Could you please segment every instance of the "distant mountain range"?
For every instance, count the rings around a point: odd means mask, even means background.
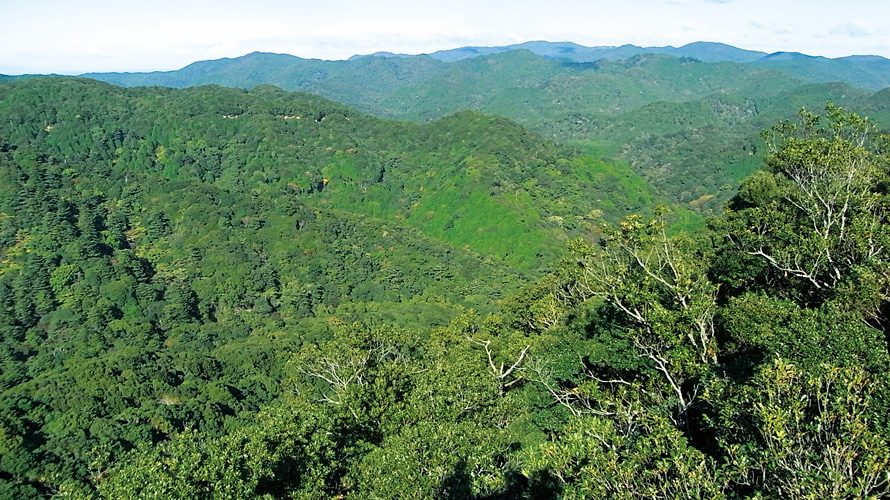
[[[741,49],[726,44],[710,42],[694,42],[678,48],[670,46],[662,47],[643,47],[630,44],[619,46],[603,46],[589,47],[570,42],[531,41],[518,44],[492,47],[470,46],[438,51],[428,54],[431,58],[446,62],[451,62],[479,56],[496,54],[513,50],[527,50],[544,57],[570,60],[574,62],[592,62],[603,59],[614,60],[624,59],[640,54],[667,54],[679,57],[693,57],[704,62],[752,62],[770,56],[766,53]],[[369,56],[382,57],[412,57],[412,55],[387,52],[377,52]],[[349,59],[355,59],[368,56],[356,55]]]
[[[641,54],[667,54],[679,57],[692,57],[704,62],[753,62],[769,55],[765,53],[741,49],[721,43],[707,42],[695,42],[676,48],[671,46],[661,47],[642,47],[634,45],[588,47],[570,42],[531,41],[519,44],[497,47],[466,47],[435,52],[429,55],[436,59],[449,62],[476,56],[505,52],[510,50],[523,49],[548,58],[565,59],[577,62],[592,62],[603,59],[614,60],[624,59]]]
[[[890,60],[879,56],[851,56],[832,59],[793,52],[768,53],[742,49],[721,43],[709,42],[695,42],[679,47],[644,47],[633,45],[588,47],[570,42],[531,41],[519,44],[493,47],[464,47],[419,55],[396,54],[389,52],[380,52],[368,55],[356,55],[345,61],[326,61],[286,55],[255,52],[241,57],[197,62],[175,71],[140,73],[89,73],[84,76],[124,86],[157,85],[175,87],[184,87],[211,83],[249,88],[258,84],[270,84],[292,90],[310,90],[315,82],[326,79],[341,79],[349,74],[373,71],[385,61],[390,74],[377,81],[364,80],[373,86],[390,85],[405,85],[418,82],[434,74],[446,71],[448,64],[517,50],[527,51],[543,58],[570,63],[591,63],[621,60],[644,54],[662,54],[709,63],[729,62],[748,64],[759,68],[780,70],[809,83],[839,81],[864,90],[877,91],[890,86]]]

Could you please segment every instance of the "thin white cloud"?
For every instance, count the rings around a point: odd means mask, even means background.
[[[849,23],[834,26],[829,32],[830,35],[845,36],[856,38],[868,37],[870,33],[857,24]]]

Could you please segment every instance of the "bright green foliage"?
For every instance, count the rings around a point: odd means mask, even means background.
[[[717,320],[723,332],[726,352],[744,353],[762,358],[777,355],[801,367],[813,367],[825,363],[841,366],[858,366],[875,373],[884,372],[888,369],[888,359],[885,339],[881,331],[866,324],[858,314],[840,313],[828,307],[814,308],[802,308],[790,301],[779,300],[763,295],[747,294],[733,298],[720,310]]]
[[[240,434],[209,440],[192,431],[186,431],[177,435],[169,441],[153,448],[143,447],[142,453],[133,455],[138,458],[119,470],[100,472],[95,478],[100,496],[107,498],[209,499],[235,499],[262,498],[255,494],[258,482],[273,474],[265,468],[271,458],[267,450],[257,446]]]
[[[766,271],[757,279],[764,284],[768,283],[772,293],[806,304],[834,303],[836,307],[869,315],[877,314],[888,286],[888,264],[884,255],[890,246],[890,231],[887,224],[885,183],[888,175],[886,161],[879,153],[880,143],[872,140],[873,125],[855,114],[847,114],[829,105],[826,126],[821,126],[819,116],[804,112],[799,126],[787,124],[776,127],[769,136],[773,148],[764,171],[747,179],[718,228],[738,250],[766,264]]]
[[[78,491],[132,448],[161,442],[187,428],[199,430],[201,439],[213,439],[243,427],[257,409],[281,396],[286,362],[300,347],[329,337],[337,320],[422,328],[446,324],[468,306],[490,311],[495,301],[526,279],[492,259],[436,241],[403,224],[333,210],[315,188],[278,186],[267,180],[244,188],[240,167],[251,162],[265,172],[275,156],[252,140],[266,133],[269,119],[277,122],[281,150],[302,155],[290,160],[287,180],[319,165],[312,155],[327,156],[325,141],[337,141],[337,127],[320,136],[317,130],[281,135],[291,121],[265,112],[311,113],[311,101],[266,101],[270,89],[259,89],[252,104],[262,106],[253,126],[233,126],[230,116],[242,110],[244,92],[210,89],[192,91],[171,102],[167,91],[134,91],[129,96],[91,82],[56,79],[0,89],[4,143],[0,152],[0,384],[5,448],[0,465],[4,492],[51,492],[63,483]],[[298,149],[286,146],[282,137],[307,144]],[[310,121],[309,130],[333,120]],[[229,180],[213,182],[229,170]]]
[[[356,468],[351,478],[355,485],[355,492],[350,498],[473,498],[503,491],[506,487],[503,466],[504,458],[510,446],[506,433],[483,423],[467,422],[456,424],[437,422],[419,422],[384,441],[379,448],[368,454]]]
[[[231,498],[254,498],[262,493],[293,498],[345,497],[356,498],[429,498],[438,494],[461,495],[494,493],[506,489],[504,466],[510,443],[502,425],[491,426],[493,419],[512,418],[498,409],[507,400],[468,340],[459,337],[457,326],[441,331],[437,340],[388,328],[372,330],[355,325],[342,325],[332,339],[305,347],[288,362],[289,379],[283,384],[289,396],[258,414],[253,423],[226,437],[211,440],[214,460],[228,464],[245,476],[206,480],[211,464],[177,472],[171,467],[146,468],[143,464],[158,460],[157,454],[174,448],[144,449],[132,453],[127,461],[100,481],[100,493],[109,496],[143,482],[173,483],[185,491],[198,485],[226,488],[242,487]],[[178,461],[186,452],[185,448],[174,455]]]
[[[574,268],[568,271],[576,274],[576,281],[568,286],[571,293],[583,300],[592,297],[603,297],[606,307],[614,308],[619,316],[619,324],[626,328],[626,334],[640,357],[644,358],[665,384],[665,392],[675,399],[676,411],[681,417],[693,403],[694,391],[688,388],[694,379],[705,374],[717,360],[717,347],[713,320],[716,307],[716,288],[706,277],[707,256],[692,241],[667,237],[664,219],[659,216],[645,222],[639,215],[626,218],[616,229],[607,229],[603,253],[598,253],[589,245],[580,241],[573,243]]]
[[[751,201],[712,225],[722,231],[769,204],[769,209],[787,216],[774,216],[759,235],[758,244],[783,249],[799,264],[809,260],[830,269],[823,283],[807,279],[783,287],[766,255],[755,255],[767,265],[757,265],[738,243],[714,249],[709,240],[667,236],[660,218],[631,217],[605,235],[602,251],[584,242],[572,243],[573,258],[566,260],[558,274],[517,296],[523,306],[512,312],[518,323],[544,333],[587,308],[600,316],[583,333],[600,344],[577,344],[579,360],[587,373],[561,373],[553,362],[532,361],[526,375],[551,395],[552,401],[573,415],[553,439],[525,450],[523,473],[541,484],[555,484],[568,498],[637,497],[874,498],[884,495],[888,486],[885,438],[887,343],[880,306],[884,297],[883,243],[861,244],[850,239],[882,242],[887,222],[873,199],[881,199],[886,161],[880,148],[870,152],[851,143],[863,122],[830,106],[832,138],[810,137],[805,148],[792,139],[784,156],[777,154],[769,168],[796,166],[821,172],[820,185],[813,187],[802,177],[784,179],[774,173],[754,175],[738,198]],[[649,484],[646,464],[637,461],[636,450],[652,438],[672,435],[690,440],[667,439],[672,456],[648,447],[642,456],[694,457],[690,464],[664,461],[657,470],[666,474]],[[850,210],[825,226],[840,231],[859,217],[871,217],[870,231],[847,232],[842,240],[831,233],[813,233],[814,220],[825,220],[839,209]],[[602,345],[623,343],[642,360],[621,359]],[[825,185],[845,201],[839,205],[829,202]],[[855,173],[874,172],[860,181],[863,187],[854,190]],[[824,205],[805,205],[806,193],[813,193]],[[800,241],[819,237],[822,246],[801,246]],[[872,248],[877,254],[862,259],[859,248]],[[878,290],[866,304],[855,302],[869,296],[868,290]],[[783,209],[771,202],[781,196],[787,203]],[[722,292],[712,280],[715,276],[726,286]],[[730,232],[731,242],[745,241]],[[848,274],[860,281],[850,285]],[[831,256],[820,260],[819,251]],[[789,225],[780,231],[779,221]]]
[[[707,397],[719,410],[720,424],[726,427],[720,444],[727,453],[727,469],[741,489],[755,492],[759,497],[799,499],[840,498],[879,498],[890,493],[890,446],[885,435],[873,429],[875,383],[883,383],[858,367],[841,368],[825,365],[806,371],[777,357],[764,365],[750,383],[738,389],[718,378]]]
[[[559,485],[563,498],[575,500],[599,498],[631,499],[638,498],[669,499],[724,499],[722,480],[714,461],[689,445],[679,431],[667,420],[648,415],[627,428],[609,419],[598,417],[572,418],[557,441],[530,448],[522,453],[522,471],[532,482],[552,482]]]

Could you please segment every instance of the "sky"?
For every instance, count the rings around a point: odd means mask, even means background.
[[[144,0],[132,2],[117,0],[0,0],[4,28],[0,32],[0,74],[165,71],[178,69],[196,61],[240,56],[255,51],[284,53],[306,58],[337,59],[380,51],[416,54],[471,45],[498,46],[534,40],[569,41],[588,46],[633,44],[644,46],[678,46],[697,41],[723,42],[741,48],[766,52],[792,51],[829,57],[872,54],[890,57],[890,1],[884,0],[597,0],[455,0],[428,2],[421,0]]]

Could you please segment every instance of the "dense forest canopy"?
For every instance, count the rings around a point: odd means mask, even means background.
[[[704,226],[622,163],[559,145],[504,118],[464,111],[424,125],[375,118],[323,98],[262,86],[249,91],[216,87],[126,89],[85,79],[41,78],[0,84],[0,498],[546,498],[881,498],[890,495],[888,341],[890,140],[869,120],[830,104],[821,115],[805,111],[793,122],[781,122],[758,139],[760,168],[742,182],[722,213]]]

